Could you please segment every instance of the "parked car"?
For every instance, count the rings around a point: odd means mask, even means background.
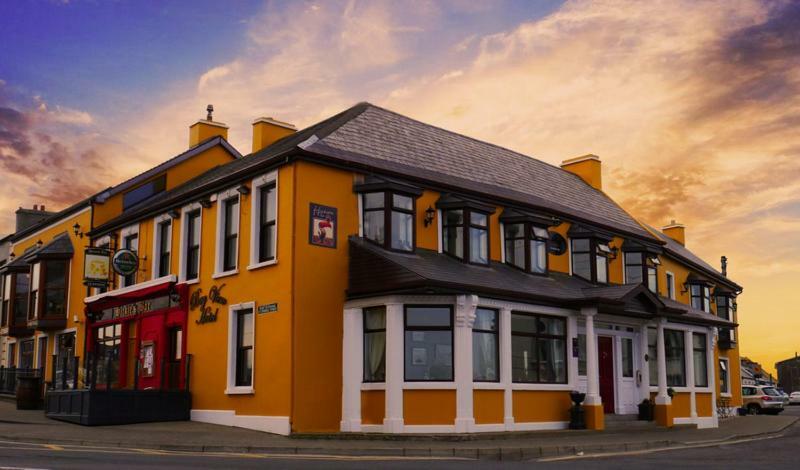
[[[778,390],[771,386],[742,386],[743,406],[750,414],[778,414],[784,410],[784,399]]]
[[[790,403],[790,398],[788,394],[780,387],[775,387],[777,391],[781,394],[782,397],[784,402],[784,406],[788,406]]]
[[[795,391],[797,392],[792,392],[789,396],[789,404],[792,405],[796,405],[800,404],[800,391]]]

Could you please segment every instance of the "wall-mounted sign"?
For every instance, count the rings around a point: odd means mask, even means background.
[[[121,305],[105,309],[93,321],[99,321],[131,317],[150,312],[175,306],[179,303],[180,298],[174,298],[167,295],[152,298]]]
[[[314,245],[332,248],[336,248],[337,242],[336,230],[337,220],[337,210],[336,208],[310,203],[310,210],[309,243]]]
[[[139,259],[136,253],[128,249],[119,249],[114,255],[111,262],[115,272],[122,276],[128,276],[134,274],[138,269]]]
[[[140,352],[141,367],[140,374],[143,377],[153,377],[155,365],[155,344],[151,341],[143,341],[141,345]]]
[[[273,303],[261,305],[258,306],[257,311],[260,314],[270,313],[277,312],[278,310],[278,303],[276,302],[277,303]]]
[[[110,263],[111,251],[105,248],[87,247],[85,251],[84,278],[84,283],[91,287],[106,287],[109,281]]]
[[[208,295],[203,295],[201,287],[191,294],[189,303],[191,311],[200,308],[200,316],[196,321],[197,324],[216,322],[219,311],[219,307],[214,308],[211,304],[222,305],[227,305],[227,299],[221,295],[222,289],[226,286],[223,284],[218,287],[214,286],[210,289]]]

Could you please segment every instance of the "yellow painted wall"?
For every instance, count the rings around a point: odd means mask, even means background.
[[[696,409],[698,417],[711,417],[713,414],[713,410],[715,406],[712,399],[712,394],[708,393],[696,393]]]
[[[404,425],[453,425],[456,417],[456,390],[404,390],[403,397]]]
[[[571,405],[571,401],[569,397],[569,392],[561,391],[527,391],[513,390],[513,415],[516,423],[535,422],[544,422],[569,421],[568,411]]]
[[[473,413],[476,424],[496,424],[504,422],[504,391],[500,390],[473,390]]]
[[[385,416],[385,392],[382,390],[361,391],[361,414],[362,424],[382,424]]]
[[[421,196],[416,201],[416,207],[417,211],[415,220],[417,231],[417,247],[436,251],[438,248],[438,211],[435,212],[434,219],[431,224],[425,227],[424,222],[425,216],[425,211],[430,207],[436,210],[436,201],[440,198],[440,193],[435,191],[425,190]]]
[[[567,250],[562,254],[557,256],[552,253],[548,253],[548,262],[550,271],[563,273],[568,275],[570,271],[570,263],[569,248]],[[569,239],[567,233],[571,225],[569,222],[563,222],[559,225],[554,227],[550,227],[550,231],[558,233],[567,241],[567,245],[569,246]]]
[[[691,417],[691,410],[690,393],[686,392],[676,392],[672,399],[672,412],[674,417]]]

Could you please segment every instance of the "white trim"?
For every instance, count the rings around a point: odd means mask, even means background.
[[[256,318],[257,314],[254,301],[250,301],[232,305],[229,306],[228,313],[227,364],[227,387],[225,391],[226,394],[256,394],[254,389],[256,373]],[[251,386],[236,386],[236,336],[237,338],[236,316],[237,312],[243,310],[251,310],[253,325],[253,344],[252,349],[253,361],[251,373]]]
[[[671,295],[668,295],[669,299],[676,300],[675,281],[675,275],[670,270],[665,272],[668,294],[671,292]]]
[[[289,435],[291,432],[291,424],[289,416],[266,416],[244,415],[237,415],[234,410],[199,410],[193,409],[189,412],[191,421],[201,422],[227,426],[244,428],[259,431],[283,435]]]
[[[403,382],[402,386],[403,390],[454,390],[458,389],[456,381],[444,382],[421,381],[419,382]]]
[[[360,390],[364,391],[381,390],[385,390],[386,386],[385,382],[362,382],[360,385]]]
[[[277,120],[271,117],[259,117],[250,123],[254,125],[261,122],[284,128],[295,131],[297,131],[297,127],[292,124]]]
[[[13,251],[15,246],[24,242],[32,238],[34,238],[51,229],[56,225],[63,223],[66,219],[70,218],[74,218],[79,216],[86,212],[91,210],[91,205],[90,205],[79,211],[69,214],[64,215],[64,216],[52,221],[51,223],[45,226],[33,233],[15,241],[11,243],[11,251]]]
[[[173,219],[167,214],[163,214],[153,218],[153,236],[152,257],[153,257],[151,265],[152,272],[151,277],[155,278],[159,274],[160,268],[160,256],[161,234],[159,228],[162,223],[166,221],[170,221],[168,232],[169,241],[170,263],[174,257],[172,245],[173,227]],[[169,272],[172,272],[171,265]]]
[[[124,249],[125,238],[131,235],[137,235],[136,242],[136,250],[131,251],[135,251],[138,257],[141,252],[140,247],[141,243],[140,228],[138,223],[124,227],[120,232],[119,237],[119,242],[120,244],[119,249]],[[131,287],[124,284],[125,276],[117,275],[117,284],[121,288]],[[131,286],[136,285],[139,274],[139,268],[134,274],[135,277],[134,282]]]
[[[215,127],[226,129],[229,129],[229,126],[228,126],[224,123],[200,119],[190,126],[190,129],[195,126],[199,124],[202,124],[210,126]]]
[[[456,425],[404,425],[401,432],[411,434],[421,434],[452,433],[456,432]]]
[[[212,279],[217,279],[226,277],[238,274],[239,273],[238,269],[228,271],[215,273],[212,275]]]
[[[241,234],[241,208],[242,198],[236,187],[234,187],[216,194],[217,200],[215,242],[215,256],[214,273],[212,277],[214,279],[238,272]],[[236,229],[237,239],[235,257],[235,266],[232,270],[223,271],[224,257],[224,249],[225,207],[225,202],[229,199],[237,199],[238,211],[236,222]]]
[[[343,310],[342,373],[342,418],[340,422],[340,431],[345,432],[361,432],[361,392],[365,385],[382,385],[385,390],[385,384],[362,383],[364,358],[363,347],[363,310],[359,308],[352,308]]]
[[[442,209],[437,209],[437,252],[441,254],[443,251],[443,230],[442,213]]]
[[[154,279],[126,287],[102,293],[84,298],[84,303],[87,304],[94,302],[110,295],[117,295],[135,291],[170,282],[176,282],[177,280],[176,275],[169,275],[163,277]]]
[[[279,209],[279,192],[278,171],[271,172],[254,178],[251,183],[251,207],[250,250],[248,269],[252,270],[261,267],[276,264],[278,259]],[[268,260],[264,262],[259,262],[258,243],[260,232],[259,222],[260,206],[260,197],[259,193],[260,187],[273,183],[274,181],[275,187],[275,256],[272,260]]]
[[[180,224],[181,228],[180,232],[178,281],[182,282],[189,282],[199,280],[201,268],[202,248],[203,207],[198,203],[191,203],[181,208],[181,220]],[[188,220],[187,214],[199,209],[200,234],[199,235],[200,247],[198,251],[198,278],[187,281],[186,277],[185,254],[187,246],[188,226],[187,228]]]
[[[505,233],[505,223],[500,222],[499,227],[499,238],[501,249],[500,248],[501,261],[504,265],[506,262],[506,256]]]
[[[364,238],[363,217],[363,193],[359,193],[357,196],[358,220],[358,234],[359,238]]]

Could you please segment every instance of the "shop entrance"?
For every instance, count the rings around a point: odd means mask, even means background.
[[[124,369],[121,365],[122,324],[118,323],[99,327],[94,330],[94,356],[97,362],[96,371],[96,386],[102,388],[118,388],[124,385],[120,378]]]

